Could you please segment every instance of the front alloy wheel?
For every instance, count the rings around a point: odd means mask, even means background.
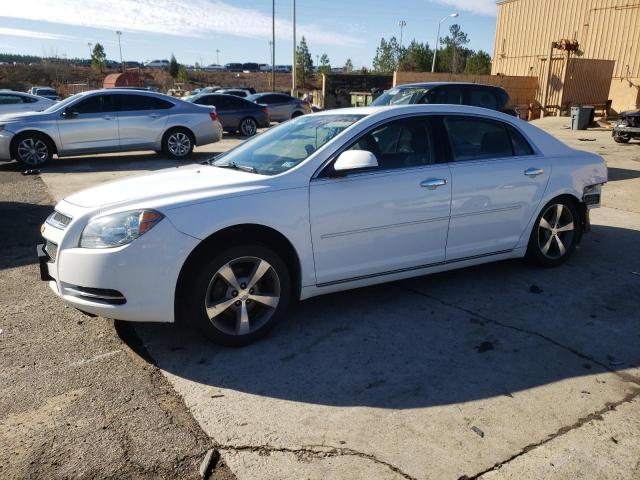
[[[45,141],[37,137],[27,137],[20,140],[16,148],[17,160],[26,165],[31,166],[40,166],[46,163],[51,157],[51,153],[49,147]]]
[[[551,202],[545,207],[539,216],[531,236],[526,256],[544,266],[555,266],[565,261],[574,250],[581,233],[581,223],[574,203],[563,199],[559,199]]]
[[[274,325],[288,307],[290,294],[290,279],[287,267],[277,254],[268,247],[256,244],[233,247],[207,259],[200,258],[193,266],[200,270],[192,282],[185,284],[188,319],[210,339],[217,343],[234,346],[246,345],[266,334]]]
[[[252,136],[256,134],[257,130],[257,126],[256,121],[251,118],[246,118],[242,120],[239,129],[243,136]]]

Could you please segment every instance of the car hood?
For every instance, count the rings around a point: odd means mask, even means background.
[[[32,120],[37,121],[38,119],[42,119],[49,116],[51,112],[36,112],[33,111],[29,112],[9,113],[0,115],[0,123],[16,122],[26,120]]]
[[[252,192],[268,188],[263,181],[271,177],[235,170],[215,167],[208,165],[190,165],[161,170],[151,174],[135,176],[122,180],[110,182],[75,193],[65,199],[66,202],[80,207],[93,208],[108,208],[142,204],[149,208],[171,207],[204,200]]]
[[[630,117],[640,117],[640,109],[638,110],[633,110],[621,112],[619,115],[621,118]]]

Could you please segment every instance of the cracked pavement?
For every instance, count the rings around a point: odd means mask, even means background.
[[[576,147],[603,154],[609,165],[610,182],[604,189],[604,207],[592,212],[593,229],[567,264],[553,270],[539,269],[517,261],[501,262],[315,298],[298,304],[292,313],[266,340],[244,349],[228,349],[209,344],[196,333],[168,325],[135,325],[141,343],[238,479],[372,479],[453,479],[564,478],[635,479],[640,476],[640,214],[640,144],[616,145],[607,131],[575,132],[562,128],[570,119],[547,118],[537,124]],[[76,174],[69,160],[63,169],[43,173],[42,178],[57,199],[82,186],[145,168],[141,162],[128,164],[121,172],[103,162],[97,168],[78,163]]]

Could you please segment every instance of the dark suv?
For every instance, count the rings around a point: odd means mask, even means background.
[[[640,139],[640,110],[633,111],[627,111],[619,114],[619,119],[614,125],[612,134],[615,142],[620,143],[627,143],[633,138]]]
[[[499,111],[514,116],[518,116],[517,110],[511,103],[508,93],[502,88],[497,86],[471,83],[433,82],[401,85],[391,88],[378,97],[371,105],[380,106],[410,104],[460,104],[481,107]]]

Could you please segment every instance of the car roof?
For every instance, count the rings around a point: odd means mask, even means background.
[[[418,83],[413,83],[397,85],[391,88],[407,88],[426,87],[433,88],[441,86],[451,85],[466,86],[478,86],[483,87],[498,88],[502,89],[502,87],[495,85],[486,84],[469,82],[416,82]]]

